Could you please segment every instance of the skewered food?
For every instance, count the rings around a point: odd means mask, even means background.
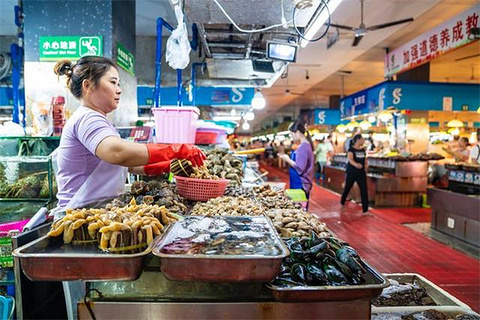
[[[162,234],[165,225],[172,223],[179,220],[164,208],[157,205],[137,205],[134,198],[131,203],[124,207],[113,207],[98,209],[67,209],[65,217],[54,222],[48,236],[53,237],[57,237],[63,235],[64,244],[94,244],[98,243],[100,249],[104,251],[125,253],[136,252],[140,251],[153,241],[154,237]]]
[[[332,286],[361,284],[365,282],[363,276],[366,272],[363,263],[355,249],[340,241],[332,237],[326,238],[318,238],[313,232],[311,237],[300,239],[295,237],[287,239],[285,242],[290,251],[290,256],[284,259],[281,266],[280,273],[271,284],[282,287],[307,286],[313,286],[334,285]]]
[[[275,228],[280,235],[287,238],[294,237],[309,237],[314,231],[316,235],[321,238],[329,237],[330,235],[326,228],[326,224],[320,221],[318,218],[311,214],[299,209],[274,209],[267,212],[267,216],[271,219]]]
[[[261,206],[250,199],[244,196],[236,197],[224,196],[222,197],[214,198],[205,203],[198,203],[194,206],[190,215],[215,216],[219,215],[224,216],[228,215],[235,216],[242,216],[246,215],[255,216],[260,215],[264,212]]]

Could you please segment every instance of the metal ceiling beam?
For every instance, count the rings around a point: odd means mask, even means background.
[[[205,55],[207,58],[211,58],[212,56],[210,49],[207,42],[206,37],[205,31],[204,24],[198,24],[197,27],[198,27],[199,37],[204,49]]]
[[[243,49],[245,48],[245,44],[241,43],[240,44],[234,43],[216,43],[208,42],[209,47],[212,48],[234,48]]]

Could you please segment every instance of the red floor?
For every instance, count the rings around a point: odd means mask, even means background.
[[[343,209],[339,202],[339,195],[321,187],[314,185],[312,193],[309,210],[319,216],[337,236],[357,249],[363,258],[371,265],[382,273],[419,273],[470,306],[475,311],[480,312],[480,261],[425,236],[401,224],[411,222],[430,222],[430,209],[371,209],[371,215],[362,215],[360,206],[350,202]],[[288,183],[288,174],[276,168],[268,167],[269,177]]]

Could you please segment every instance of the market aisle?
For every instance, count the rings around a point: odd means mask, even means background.
[[[350,202],[343,209],[339,202],[339,195],[316,185],[313,188],[309,211],[316,214],[323,221],[342,239],[348,242],[359,251],[366,261],[382,273],[419,273],[469,305],[478,312],[480,311],[480,261],[429,238],[402,225],[402,223],[431,221],[429,210],[421,209],[371,209],[372,215],[362,215],[360,206]],[[268,167],[269,177],[288,183],[288,173],[282,171],[277,168]]]

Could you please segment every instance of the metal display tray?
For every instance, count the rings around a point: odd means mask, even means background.
[[[228,216],[227,218],[233,219],[250,218],[264,218],[273,237],[275,243],[281,250],[281,254],[275,256],[247,255],[228,255],[180,254],[167,254],[160,252],[163,247],[169,240],[169,234],[175,232],[175,228],[182,228],[179,224],[173,225],[155,245],[152,250],[153,254],[160,258],[160,267],[162,272],[167,278],[172,280],[193,281],[222,282],[237,282],[241,281],[262,282],[267,282],[273,280],[279,272],[281,263],[283,258],[289,255],[289,251],[276,232],[270,220],[264,216],[260,216],[250,217],[251,216],[238,217]]]
[[[103,281],[134,280],[140,277],[143,268],[144,258],[150,253],[154,242],[147,247],[143,252],[132,254],[116,254],[101,252],[96,245],[64,245],[62,237],[51,238],[46,235],[17,249],[12,253],[15,257],[19,258],[23,272],[31,281]]]
[[[405,319],[405,316],[415,313],[433,309],[434,310],[439,311],[449,316],[449,319],[456,319],[457,316],[462,315],[467,315],[474,317],[480,318],[480,315],[468,308],[457,307],[449,306],[428,306],[430,307],[425,309],[419,310],[409,310],[409,311],[402,309],[399,310],[398,307],[391,307],[386,310],[386,308],[379,308],[372,306],[371,315],[371,320],[400,320]]]
[[[443,307],[452,307],[470,309],[470,307],[424,277],[419,274],[411,273],[398,273],[394,274],[385,274],[384,276],[388,279],[396,280],[402,283],[413,283],[415,280],[417,284],[425,289],[427,294],[433,299],[437,306],[384,306],[377,307],[372,305],[372,308],[377,312],[413,312],[422,311],[430,309],[433,309],[441,311]]]
[[[275,300],[281,302],[311,302],[334,301],[364,300],[366,299],[370,300],[376,297],[381,293],[383,289],[389,286],[389,282],[386,278],[364,262],[367,272],[364,276],[367,284],[359,285],[337,286],[309,286],[287,287],[281,287],[270,284],[265,285],[271,289]]]

